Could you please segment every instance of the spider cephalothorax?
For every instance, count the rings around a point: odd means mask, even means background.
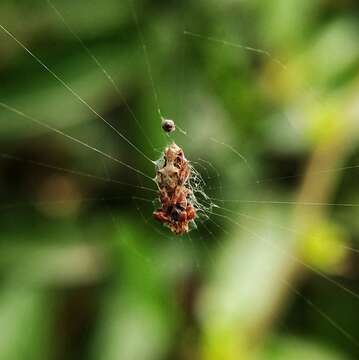
[[[153,214],[155,219],[163,223],[170,228],[172,232],[178,235],[188,232],[189,228],[189,223],[196,218],[196,212],[191,202],[192,192],[187,183],[191,173],[188,161],[185,157],[182,149],[174,142],[165,149],[162,157],[157,164],[156,171],[156,180],[159,190],[159,198],[161,205],[160,209],[155,210]]]

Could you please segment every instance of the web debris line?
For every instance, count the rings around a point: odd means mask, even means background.
[[[316,311],[316,312],[330,324],[348,340],[357,347],[359,347],[359,341],[355,338],[346,330],[335,321],[326,313],[322,310],[315,304],[309,299],[304,296],[300,291],[296,289],[288,282],[282,279],[281,281],[282,281],[287,284],[288,288],[292,290],[295,294],[304,300],[306,304]]]
[[[238,222],[234,220],[229,216],[211,212],[213,215],[224,218],[236,225],[247,233],[251,235],[259,240],[264,243],[270,245],[275,248],[282,253],[290,257],[294,261],[298,263],[319,276],[338,287],[340,289],[354,297],[359,301],[359,294],[353,291],[341,284],[337,281],[331,278],[321,271],[301,260],[298,257],[283,249],[279,246],[271,241],[268,241],[264,238],[257,234]]]
[[[241,212],[222,207],[217,205],[216,207],[228,213],[229,213],[243,217],[272,227],[275,228],[287,231],[297,235],[304,235],[304,232],[299,231],[289,227],[266,221],[265,219],[257,217]],[[357,253],[359,253],[359,249],[351,247],[347,245],[344,245],[340,244],[339,246],[347,250]],[[312,236],[309,238],[316,239],[317,239],[317,236]]]
[[[131,199],[131,196],[118,196],[116,197],[85,197],[78,199],[68,199],[40,201],[23,202],[11,203],[1,206],[0,207],[0,211],[7,210],[12,208],[21,207],[25,207],[29,206],[30,207],[34,205],[43,205],[62,204],[76,202],[84,203],[97,202],[105,202],[111,200],[118,200],[118,201],[126,199]]]
[[[215,200],[216,201],[225,203],[226,202],[240,203],[253,204],[261,204],[282,205],[288,205],[309,206],[321,206],[342,207],[359,207],[359,203],[337,203],[315,202],[307,202],[285,201],[277,201],[245,200],[231,199],[227,200],[216,198],[211,198],[211,200]]]
[[[215,187],[211,186],[207,186],[208,189],[213,190],[218,189],[221,197],[223,196],[223,189],[221,181],[221,177],[219,172],[216,168],[210,161],[200,158],[198,158],[198,161],[203,162],[203,163],[208,165],[213,170],[215,174],[215,178],[217,183],[217,186]]]
[[[285,70],[287,70],[287,66],[282,62],[278,59],[274,57],[273,56],[269,51],[244,45],[224,40],[219,39],[212,37],[203,35],[189,31],[185,30],[184,33],[186,35],[198,38],[209,41],[218,43],[236,48],[237,48],[263,55],[269,58],[276,63]]]
[[[196,159],[200,162],[202,162],[209,166],[215,173],[217,179],[221,178],[220,177],[220,175],[218,171],[210,161],[200,158]],[[213,179],[213,177],[208,177],[208,179]],[[206,171],[208,173],[209,173],[207,168]],[[203,164],[202,167],[204,167]]]
[[[222,142],[214,138],[210,138],[211,141],[217,144],[221,145],[225,147],[231,151],[241,159],[243,160],[246,166],[250,171],[256,180],[256,183],[259,184],[259,181],[255,172],[251,165],[249,163],[246,157],[243,155],[231,145],[224,142]]]
[[[74,90],[60,77],[52,70],[38,57],[27,47],[19,40],[8,30],[4,26],[0,24],[0,28],[21,47],[48,72],[60,83],[79,101],[84,105],[95,115],[101,120],[126,142],[136,151],[142,156],[146,159],[152,163],[155,162],[151,159],[133,143],[102,116],[90,105]]]
[[[152,149],[154,149],[154,146],[150,139],[147,135],[134,112],[125,98],[121,91],[119,87],[113,78],[98,59],[91,51],[80,37],[70,26],[63,15],[59,10],[52,2],[51,0],[46,0],[50,7],[52,8],[69,32],[75,37],[82,47],[97,66],[102,72],[112,85],[116,92],[120,97],[127,110],[135,121],[138,127],[142,133],[146,140],[148,142]]]
[[[328,276],[324,273],[318,270],[312,266],[306,263],[290,253],[271,241],[267,241],[263,238],[228,216],[215,213],[211,213],[214,215],[225,218],[249,234],[253,236],[266,244],[268,244],[277,249],[282,253],[287,255],[295,261],[336,286],[345,292],[351,295],[359,301],[359,294],[356,293]],[[330,323],[348,339],[352,341],[356,346],[359,346],[359,342],[354,338],[345,330],[340,326],[325,313],[321,310],[313,303],[307,299],[307,304],[318,311],[321,316],[327,319]],[[299,291],[297,294],[302,297],[305,298],[303,295],[299,295]]]
[[[211,212],[213,215],[224,218],[228,220],[239,227],[246,232],[251,235],[268,245],[268,244],[275,248],[281,252],[287,255],[295,261],[299,263],[307,268],[316,274],[320,276],[356,298],[359,299],[359,295],[351,290],[342,285],[338,282],[332,279],[320,271],[302,261],[298,258],[282,248],[271,241],[268,241],[239,223],[228,216],[219,214],[217,213]],[[345,337],[355,345],[359,347],[359,342],[342,327],[338,324],[327,314],[316,305],[312,301],[308,299],[296,289],[288,282],[282,279],[280,280],[285,284],[296,294],[300,297],[312,308],[321,316],[325,319],[338,331]]]
[[[354,169],[359,169],[359,165],[353,165],[349,166],[335,168],[318,170],[305,173],[296,174],[284,176],[282,176],[270,178],[259,179],[258,182],[259,183],[269,182],[277,180],[283,180],[288,179],[299,178],[305,175],[325,174],[326,173],[337,172]]]
[[[33,122],[37,124],[42,127],[52,131],[71,140],[72,141],[77,143],[115,162],[120,164],[137,173],[153,181],[153,178],[141,171],[117,158],[114,157],[88,144],[83,141],[76,138],[60,130],[45,123],[26,114],[10,106],[0,102],[0,107],[1,107],[20,116]]]
[[[135,23],[139,38],[143,52],[146,65],[148,74],[153,92],[155,103],[157,108],[156,109],[157,112],[160,117],[161,121],[164,119],[161,109],[159,101],[159,97],[158,92],[155,85],[152,68],[150,62],[146,44],[145,42],[143,33],[141,29],[137,13],[134,5],[133,0],[127,0],[132,12],[133,19]]]
[[[20,158],[20,157],[5,153],[0,153],[1,158],[15,161],[29,164],[57,171],[74,175],[88,178],[105,182],[118,184],[138,189],[147,191],[156,192],[154,189],[140,185],[136,185],[128,183],[108,177],[103,177],[93,174],[88,173],[81,171],[76,170],[57,166],[50,164],[36,161],[29,159]]]

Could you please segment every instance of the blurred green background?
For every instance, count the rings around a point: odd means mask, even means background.
[[[59,13],[45,0],[0,0],[0,24],[13,34],[101,115],[151,159],[158,159],[164,146],[174,139],[204,178],[206,192],[217,206],[208,209],[209,220],[202,217],[188,236],[176,237],[151,219],[156,186],[151,180],[5,108],[0,105],[0,272],[0,360],[65,359],[143,360],[178,359],[230,360],[235,359],[359,359],[359,298],[358,239],[359,193],[357,189],[359,129],[359,4],[353,0],[262,0],[182,1],[52,0]],[[0,103],[14,108],[87,143],[153,177],[154,166],[99,119],[1,29],[0,34]],[[147,64],[148,60],[161,111],[188,134],[177,131],[171,138],[163,135]],[[95,62],[101,63],[115,83],[110,82]],[[134,7],[139,27],[130,8]],[[184,31],[202,35],[193,37]]]

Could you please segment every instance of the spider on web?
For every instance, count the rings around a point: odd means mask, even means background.
[[[168,227],[171,231],[177,235],[181,235],[188,232],[190,223],[193,222],[197,215],[191,198],[193,194],[188,182],[191,175],[191,169],[182,149],[174,142],[166,148],[161,158],[158,160],[156,168],[156,176],[155,180],[159,190],[159,200],[161,204],[160,208],[156,209],[153,213],[154,218]]]

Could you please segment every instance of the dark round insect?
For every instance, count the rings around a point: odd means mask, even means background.
[[[164,119],[163,117],[161,125],[163,130],[168,133],[175,131],[176,127],[174,121],[169,119]]]

